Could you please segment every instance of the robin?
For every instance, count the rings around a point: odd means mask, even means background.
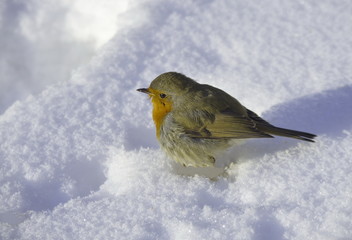
[[[255,113],[241,105],[239,101],[225,92],[217,88],[204,84],[200,84],[188,77],[180,73],[174,72],[168,72],[160,75],[152,81],[148,88],[137,89],[137,91],[148,94],[151,99],[153,107],[152,114],[156,129],[156,136],[163,150],[175,160],[185,166],[202,167],[213,166],[215,162],[215,156],[219,153],[233,145],[238,139],[257,138],[273,138],[274,135],[293,138],[310,142],[312,142],[316,135],[309,133],[276,127],[264,120]]]

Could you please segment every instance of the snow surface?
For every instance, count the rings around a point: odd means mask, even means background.
[[[124,16],[131,24],[117,32],[113,39],[97,52],[91,62],[73,73],[70,81],[49,87],[40,94],[15,103],[0,116],[0,239],[263,239],[352,239],[352,120],[352,5],[350,1],[281,1],[277,0],[251,1],[240,0],[196,1],[140,1],[128,9]],[[222,88],[238,99],[247,107],[277,125],[318,134],[317,142],[313,144],[282,138],[259,140],[250,140],[226,153],[223,160],[232,163],[224,174],[221,168],[196,169],[180,167],[165,156],[158,147],[150,114],[151,108],[148,98],[134,90],[147,86],[151,80],[159,74],[170,70],[181,72],[201,82]]]
[[[49,85],[61,81],[65,81],[69,78],[72,71],[82,64],[86,64],[95,52],[111,38],[117,31],[129,23],[122,16],[127,7],[129,0],[100,0],[99,2],[92,0],[0,0],[0,86],[0,113],[2,114],[14,101],[23,99],[29,95],[39,93]]]

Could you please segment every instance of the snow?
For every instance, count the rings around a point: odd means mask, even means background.
[[[351,147],[352,139],[352,54],[352,4],[348,1],[242,1],[161,1],[141,1],[126,5],[122,17],[126,22],[105,45],[95,50],[93,60],[78,68],[76,64],[70,78],[48,86],[40,93],[15,102],[0,117],[0,239],[272,239],[352,239],[352,151]],[[152,79],[165,71],[178,71],[203,83],[210,84],[225,90],[246,106],[276,125],[318,134],[317,142],[313,144],[284,138],[250,140],[229,150],[222,159],[223,163],[232,162],[223,174],[223,168],[186,169],[173,162],[158,148],[151,116],[151,106],[147,97],[137,92],[136,88],[147,87]],[[47,5],[36,5],[35,14],[46,9]],[[27,66],[38,68],[38,62],[34,61]],[[55,79],[56,69],[51,73]],[[101,16],[98,10],[95,16]]]
[[[86,64],[89,60],[114,34],[129,23],[122,16],[127,8],[128,0],[103,0],[98,3],[91,0],[77,0],[73,1],[63,0],[49,0],[45,1],[37,0],[18,1],[2,0],[0,4],[0,77],[0,114],[15,101],[24,99],[29,95],[38,93],[44,90],[47,86],[60,81],[65,81],[71,76],[71,71],[82,65]]]

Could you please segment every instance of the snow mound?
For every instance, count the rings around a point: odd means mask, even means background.
[[[0,118],[0,235],[2,239],[270,239],[349,239],[352,235],[352,191],[351,159],[352,125],[351,91],[352,87],[351,72],[352,57],[345,53],[352,52],[351,33],[352,26],[351,5],[347,2],[312,1],[298,2],[266,1],[257,2],[220,0],[199,2],[191,1],[164,1],[142,2],[125,13],[126,18],[140,17],[141,23],[122,30],[84,67],[73,74],[71,81],[48,88],[39,95],[14,104]],[[218,169],[185,169],[173,163],[158,148],[150,115],[151,107],[147,98],[135,90],[145,86],[159,74],[170,70],[181,72],[203,83],[207,83],[223,89],[237,98],[246,106],[276,125],[320,134],[315,144],[280,138],[261,140],[251,140],[230,150],[225,156],[234,163],[224,173],[215,178],[204,177],[206,171],[213,173]]]

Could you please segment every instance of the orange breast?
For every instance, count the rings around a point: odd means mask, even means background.
[[[162,125],[165,117],[171,110],[171,102],[166,99],[161,99],[156,97],[152,97],[153,111],[153,118],[156,128],[156,134],[159,139],[160,135],[160,128]]]

